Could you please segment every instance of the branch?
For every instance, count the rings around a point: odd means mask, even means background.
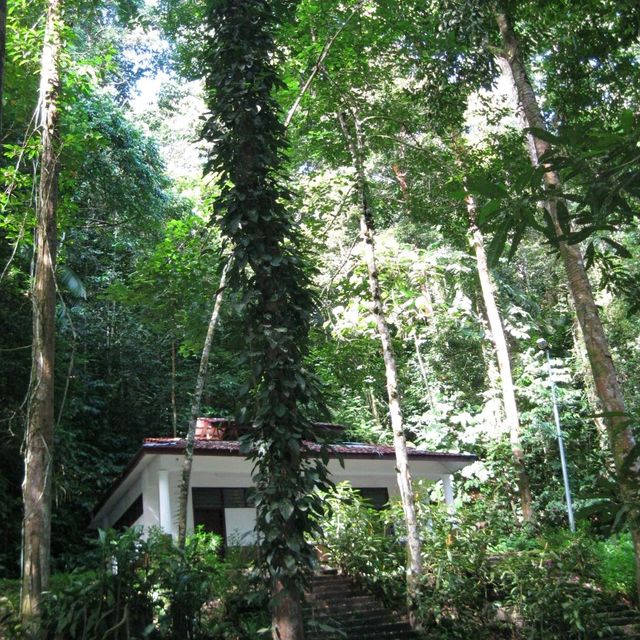
[[[345,28],[351,19],[358,11],[362,3],[359,3],[351,14],[349,15],[341,26],[325,44],[320,55],[315,63],[309,76],[288,112],[284,122],[285,129],[287,128],[298,109],[303,97],[311,85],[316,76],[321,69],[332,45]]]
[[[335,280],[342,270],[346,265],[350,259],[353,251],[360,238],[360,234],[357,234],[349,248],[343,260],[339,266],[334,272],[331,277],[329,281],[323,288],[322,292],[321,297],[324,297],[329,291],[333,285]]]

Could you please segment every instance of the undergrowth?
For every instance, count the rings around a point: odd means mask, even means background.
[[[161,530],[152,530],[146,539],[136,527],[122,533],[101,531],[92,551],[80,559],[75,569],[67,573],[54,575],[44,601],[44,621],[47,639],[54,640],[219,640],[257,640],[268,626],[268,596],[262,579],[255,572],[250,554],[230,549],[222,560],[219,537],[200,532],[188,537],[184,551],[180,551]],[[23,638],[18,621],[17,586],[14,581],[10,593],[0,596],[0,639],[10,640]]]
[[[487,513],[483,504],[470,505],[453,515],[441,504],[429,504],[426,500],[418,503],[424,567],[417,616],[432,638],[455,639],[532,638],[599,638],[606,633],[605,618],[599,613],[620,596],[630,596],[635,588],[633,577],[633,550],[626,537],[598,540],[583,530],[575,534],[557,530],[538,530],[514,525],[511,514]],[[329,562],[385,599],[387,603],[402,607],[405,599],[404,549],[404,529],[401,505],[395,503],[380,512],[370,508],[349,485],[340,485],[325,499],[329,508],[323,524],[325,534],[322,543]]]

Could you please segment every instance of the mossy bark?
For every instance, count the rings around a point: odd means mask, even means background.
[[[496,300],[495,288],[489,269],[483,236],[477,224],[477,209],[475,200],[471,194],[465,196],[471,242],[476,258],[476,263],[482,296],[499,370],[500,386],[506,424],[509,431],[513,462],[517,475],[518,488],[523,520],[531,524],[535,521],[529,476],[526,468],[524,452],[521,442],[521,430],[511,366],[510,354],[500,313]]]
[[[58,159],[60,75],[59,69],[61,0],[49,0],[41,62],[39,129],[41,137],[40,166],[36,205],[35,264],[32,291],[33,325],[32,366],[28,405],[28,418],[25,448],[25,472],[22,490],[24,509],[22,551],[21,617],[28,635],[41,638],[42,594],[48,588],[50,553],[54,417],[54,387],[56,292],[55,269],[56,264],[58,184],[59,163]]]
[[[364,136],[356,113],[353,117],[353,135],[350,131],[344,115],[339,114],[338,118],[351,155],[356,174],[360,229],[368,275],[369,291],[373,305],[372,310],[381,344],[385,370],[385,375],[390,417],[396,461],[396,474],[407,531],[407,562],[406,566],[407,600],[410,623],[415,628],[418,624],[416,613],[420,579],[422,575],[421,547],[409,461],[400,398],[400,388],[395,354],[391,335],[384,311],[375,250],[375,228],[373,214],[369,201],[367,180],[364,165]]]

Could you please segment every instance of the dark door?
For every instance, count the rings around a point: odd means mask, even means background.
[[[206,532],[214,533],[222,537],[223,543],[224,545],[225,537],[225,527],[224,508],[194,508],[194,527],[201,525]]]

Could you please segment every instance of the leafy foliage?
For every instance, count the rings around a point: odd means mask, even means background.
[[[204,400],[211,415],[232,415],[244,383],[246,415],[256,426],[246,445],[258,464],[264,548],[275,575],[299,579],[312,559],[301,532],[318,503],[311,490],[325,478],[305,457],[303,441],[314,437],[307,418],[325,418],[310,367],[318,374],[334,420],[346,424],[349,439],[389,442],[384,382],[359,260],[351,194],[353,179],[334,115],[349,100],[363,117],[371,200],[378,216],[380,273],[400,371],[410,441],[428,448],[471,450],[482,459],[458,478],[459,499],[471,509],[453,531],[444,515],[431,508],[433,561],[427,559],[432,596],[424,595],[424,618],[453,637],[492,620],[482,601],[530,623],[536,615],[554,635],[578,634],[593,594],[575,594],[563,580],[589,558],[601,575],[592,577],[603,588],[628,594],[634,590],[627,534],[608,539],[614,525],[624,528],[609,448],[599,419],[587,360],[554,252],[555,235],[542,208],[541,170],[530,170],[523,133],[498,74],[493,3],[465,0],[244,2],[161,0],[152,9],[135,0],[107,3],[70,0],[64,4],[72,28],[65,30],[57,379],[57,426],[55,448],[54,569],[66,570],[90,542],[84,527],[95,501],[126,464],[144,436],[170,434],[171,392],[175,391],[179,430],[186,412],[223,243],[209,223],[211,208],[240,265],[234,294],[227,297]],[[540,2],[503,2],[515,26],[542,105],[552,151],[544,158],[564,179],[562,216],[568,240],[582,247],[631,414],[640,408],[638,173],[638,5],[633,0]],[[31,235],[38,142],[32,128],[43,22],[41,1],[17,0],[9,2],[0,191],[0,475],[0,575],[15,576],[18,567],[23,400],[29,384]],[[541,532],[522,531],[491,346],[467,238],[464,180],[478,203],[480,225],[490,247],[496,294],[510,347],[525,450]],[[358,571],[374,589],[399,602],[401,549],[387,533],[397,529],[395,516],[364,512],[354,502],[333,505],[346,519],[328,521],[334,562]],[[548,532],[564,528],[566,519],[547,380],[534,346],[539,336],[551,342],[574,499],[595,542],[579,538],[574,546]],[[246,585],[239,569],[233,593],[215,613],[216,634],[258,636],[260,620],[241,632],[231,620],[242,615]],[[325,45],[336,36],[289,127],[287,147],[278,114],[297,99]],[[139,109],[139,80],[162,70],[163,84],[157,109]],[[181,562],[169,553],[154,570],[176,594]],[[200,106],[198,86],[207,70],[206,139],[193,146]],[[550,569],[558,597],[572,604],[554,619],[541,567]],[[199,175],[198,154],[213,141],[207,185]],[[178,165],[189,147],[193,164],[167,174],[162,157]],[[80,591],[69,585],[58,592],[66,612]],[[470,147],[462,168],[456,161],[455,136]],[[168,633],[174,622],[166,615],[156,632]],[[312,284],[322,291],[316,307],[308,291]],[[85,588],[94,578],[73,575]]]
[[[596,558],[603,557],[604,548],[595,546],[588,536],[569,537],[549,530],[534,536],[524,529],[513,526],[513,521],[496,510],[489,511],[479,502],[464,508],[453,517],[443,506],[429,503],[425,486],[419,510],[423,535],[423,560],[425,568],[420,596],[419,616],[432,637],[453,638],[480,637],[575,638],[598,637],[604,630],[604,622],[596,615],[615,595],[601,589],[611,585],[611,578],[597,565]],[[403,585],[401,555],[402,519],[400,506],[396,503],[381,511],[370,508],[348,487],[340,486],[327,499],[331,507],[330,515],[325,516],[323,545],[327,556],[348,573],[391,602],[401,602]],[[625,555],[626,570],[633,566],[633,558]]]
[[[217,174],[222,188],[213,208],[224,236],[230,240],[235,273],[246,323],[246,345],[245,354],[252,371],[247,391],[251,390],[241,421],[250,420],[252,426],[242,443],[242,450],[254,463],[255,502],[261,554],[274,583],[281,582],[286,590],[298,596],[313,564],[313,550],[303,537],[312,525],[309,516],[320,509],[314,488],[326,486],[326,472],[323,462],[305,455],[306,442],[318,439],[304,410],[314,396],[316,383],[305,367],[308,332],[313,305],[308,276],[301,252],[299,230],[287,203],[291,197],[284,184],[283,157],[287,147],[273,94],[279,82],[272,60],[274,52],[273,32],[277,18],[271,3],[260,0],[209,2],[207,18],[211,33],[206,54],[208,104],[211,111],[203,135],[215,145],[206,170]]]
[[[111,639],[156,638],[160,639],[226,637],[251,638],[251,630],[264,625],[259,609],[267,595],[239,571],[236,559],[220,560],[220,539],[213,535],[199,532],[188,538],[184,551],[179,550],[165,534],[157,530],[151,531],[147,539],[143,539],[135,528],[122,533],[101,531],[93,553],[78,560],[75,570],[56,579],[47,600],[47,618],[52,636],[73,639],[102,637]]]

